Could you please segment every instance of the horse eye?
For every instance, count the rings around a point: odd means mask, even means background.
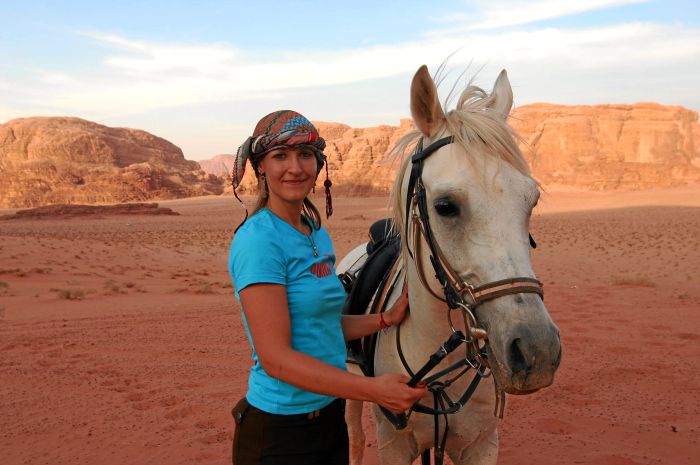
[[[438,214],[441,216],[449,217],[459,215],[459,208],[453,202],[446,198],[439,198],[434,203],[434,207]]]

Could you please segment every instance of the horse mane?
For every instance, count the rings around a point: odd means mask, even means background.
[[[528,165],[516,141],[522,138],[507,124],[502,115],[491,108],[494,98],[481,88],[474,85],[468,85],[461,94],[454,110],[445,111],[445,119],[436,132],[435,140],[448,134],[453,135],[456,143],[460,144],[467,155],[467,161],[477,170],[476,160],[471,154],[480,153],[499,158],[528,178],[533,179]],[[410,156],[414,151],[423,135],[419,130],[415,129],[402,137],[388,154],[388,158],[401,161],[390,195],[390,206],[394,219],[394,226],[402,236],[402,250],[406,251],[404,232],[404,220],[405,208],[402,204],[403,200],[401,190],[406,171],[410,165]],[[469,150],[476,146],[482,150]],[[429,141],[424,141],[424,146],[428,145]]]

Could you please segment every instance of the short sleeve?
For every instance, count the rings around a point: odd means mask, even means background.
[[[237,297],[239,292],[249,285],[259,283],[269,283],[286,285],[286,258],[283,250],[276,239],[276,234],[271,231],[263,231],[252,229],[241,229],[236,235],[231,245],[229,256],[229,270]]]

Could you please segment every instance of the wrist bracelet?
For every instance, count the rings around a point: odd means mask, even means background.
[[[385,329],[391,326],[391,325],[386,322],[383,316],[383,313],[379,313],[380,317],[380,330],[383,329]]]

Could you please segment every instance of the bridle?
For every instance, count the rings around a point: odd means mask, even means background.
[[[409,366],[402,351],[400,339],[400,324],[396,330],[396,341],[398,353],[404,368],[411,377],[409,385],[414,386],[421,382],[425,383],[434,395],[434,408],[417,403],[410,410],[433,415],[435,419],[435,463],[442,463],[448,426],[447,415],[455,413],[463,407],[475,391],[481,379],[490,376],[491,372],[486,347],[488,335],[484,329],[479,327],[474,310],[484,302],[512,294],[533,293],[543,298],[543,287],[539,280],[529,277],[514,277],[477,285],[468,282],[461,278],[448,262],[435,239],[430,225],[426,191],[422,177],[424,160],[441,148],[454,142],[454,136],[439,139],[424,149],[422,137],[411,159],[411,167],[406,200],[404,236],[409,257],[414,261],[418,276],[423,286],[431,295],[447,304],[447,318],[452,334],[419,370],[414,372]],[[437,294],[428,284],[424,268],[420,262],[420,248],[423,241],[427,244],[430,254],[430,261],[444,296]],[[474,377],[460,398],[454,402],[447,394],[445,389],[472,368],[476,371]],[[425,379],[427,374],[462,343],[466,345],[466,357]],[[505,392],[494,379],[496,388],[496,402],[494,414],[502,419],[505,406]],[[382,410],[397,429],[405,428],[408,417],[404,414],[395,415],[387,410]],[[466,335],[452,323],[452,310],[461,310]],[[438,416],[443,416],[446,424],[442,441],[438,441],[439,435]],[[442,379],[453,372],[458,372],[448,379]],[[530,235],[530,244],[535,247],[534,241]],[[408,245],[412,236],[412,249]]]
[[[517,277],[499,280],[477,286],[471,284],[460,278],[446,259],[435,239],[430,225],[426,192],[422,179],[423,161],[442,147],[454,142],[454,136],[442,138],[423,149],[421,140],[411,159],[412,165],[407,192],[405,224],[405,237],[408,242],[409,216],[413,231],[413,250],[408,249],[409,256],[414,260],[421,284],[436,298],[447,303],[450,309],[462,308],[471,311],[484,302],[510,294],[533,293],[543,297],[542,283],[538,279],[527,277]],[[419,249],[422,237],[430,250],[430,260],[437,279],[444,292],[444,297],[437,295],[427,283],[423,268],[419,262],[420,258]],[[535,242],[530,238],[531,246]]]

